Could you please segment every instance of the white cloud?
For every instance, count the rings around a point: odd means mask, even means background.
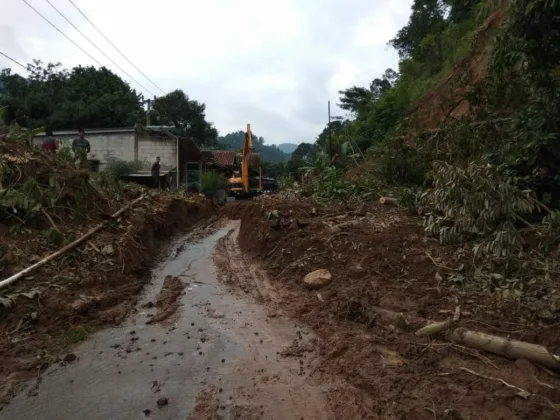
[[[182,89],[192,98],[206,103],[208,119],[223,133],[241,129],[250,121],[256,133],[272,143],[312,141],[325,125],[327,100],[337,103],[338,91],[352,85],[366,85],[388,67],[396,68],[397,54],[386,47],[386,43],[408,19],[412,0],[355,0],[345,3],[338,0],[280,0],[273,2],[253,0],[160,0],[154,3],[143,0],[73,0],[119,49],[164,90]],[[0,50],[24,64],[37,57],[45,62],[60,62],[66,67],[95,64],[20,0],[0,1]],[[115,61],[154,94],[162,95],[117,53],[110,46],[67,0],[49,0]],[[27,0],[77,43],[114,72],[128,81],[136,89],[141,89],[97,51],[43,0]],[[9,66],[20,73],[18,68],[0,56],[0,68]]]

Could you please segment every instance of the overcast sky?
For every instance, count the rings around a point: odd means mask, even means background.
[[[190,97],[206,103],[207,119],[215,124],[221,134],[244,129],[246,123],[250,122],[255,133],[264,137],[268,143],[313,141],[327,122],[327,101],[336,104],[338,97],[337,91],[353,85],[366,85],[388,67],[397,68],[397,53],[385,45],[408,20],[412,0],[197,0],[73,0],[91,21],[139,68],[166,92],[179,88],[184,90]],[[36,58],[49,62],[61,62],[67,69],[77,65],[97,65],[92,60],[46,22],[21,0],[0,0],[0,51],[25,64]],[[58,9],[102,50],[153,94],[160,96],[161,92],[142,76],[105,41],[68,0],[49,0]],[[44,0],[26,0],[96,59],[129,82],[131,86],[149,96],[148,91],[139,87],[90,44]],[[21,75],[26,72],[0,55],[0,68],[11,67]],[[332,115],[344,115],[343,111],[335,107]]]

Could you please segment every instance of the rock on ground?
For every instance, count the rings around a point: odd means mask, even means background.
[[[305,276],[304,281],[306,287],[311,290],[316,290],[321,288],[331,283],[332,281],[332,275],[328,270],[324,269],[320,269],[310,273]]]

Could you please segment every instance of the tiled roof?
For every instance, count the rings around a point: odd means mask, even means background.
[[[214,161],[219,165],[222,166],[233,166],[236,154],[235,151],[226,151],[212,150],[210,152]]]

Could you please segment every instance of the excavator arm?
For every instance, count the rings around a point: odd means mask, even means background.
[[[245,192],[248,193],[250,185],[249,182],[249,168],[247,156],[250,151],[251,153],[254,149],[250,124],[247,124],[247,130],[245,134],[245,140],[244,145],[242,150],[241,163],[241,175],[243,187]]]

